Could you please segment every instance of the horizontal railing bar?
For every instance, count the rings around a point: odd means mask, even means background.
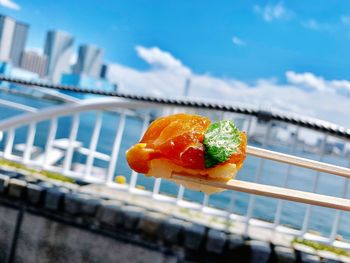
[[[139,102],[127,100],[123,100],[116,98],[103,98],[105,99],[93,100],[85,100],[80,104],[73,104],[71,103],[53,107],[47,108],[35,113],[30,113],[24,114],[6,119],[0,122],[0,130],[6,130],[10,128],[16,128],[22,126],[31,122],[39,122],[56,117],[71,115],[82,112],[86,111],[90,111],[107,110],[120,107],[121,108],[134,108],[132,109],[141,108],[150,108],[161,107],[161,105],[155,105],[151,103]]]
[[[77,99],[72,96],[66,95],[62,93],[54,92],[50,91],[52,92],[47,94],[51,95],[55,95],[57,98],[61,99],[66,103],[76,103],[80,104],[85,100]],[[143,120],[143,116],[131,110],[114,108],[113,109],[109,109],[110,113],[116,113],[121,114],[119,113],[125,112],[127,116],[132,116]],[[26,105],[17,103],[19,107],[15,106],[13,108],[17,107],[20,111],[21,110],[29,112],[33,112],[37,110],[37,109]],[[13,93],[16,95],[22,95],[24,94],[19,91],[20,90],[6,89],[7,90],[1,89],[1,85],[0,88],[0,92],[7,92],[11,94]],[[40,87],[35,88],[35,89],[43,93],[48,93],[49,89],[45,88],[40,89]],[[4,100],[4,106],[12,107],[13,106],[9,104],[15,103],[13,102]],[[40,97],[41,100],[47,100],[52,102],[53,101],[46,97]],[[25,93],[24,96],[29,96],[31,95]],[[35,95],[34,97],[30,97],[33,98],[37,98]],[[26,106],[26,109],[22,108]],[[28,109],[28,107],[30,108],[32,109]]]
[[[350,169],[322,162],[312,160],[300,157],[290,155],[272,151],[264,149],[251,146],[247,146],[247,153],[254,156],[262,158],[280,162],[297,166],[322,172],[328,173],[349,178],[350,178]]]
[[[38,110],[36,108],[32,107],[22,104],[6,100],[0,99],[0,106],[4,106],[9,107],[15,109],[16,109],[27,112],[37,112]]]

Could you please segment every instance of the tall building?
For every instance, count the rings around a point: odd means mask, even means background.
[[[72,71],[76,74],[84,74],[88,76],[99,78],[101,69],[102,63],[102,50],[99,48],[95,46],[91,45],[81,45],[79,48],[77,61]]]
[[[3,61],[8,62],[10,61],[11,47],[16,24],[15,20],[7,16],[1,15],[0,16],[0,60]]]
[[[46,55],[45,54],[41,54],[37,52],[33,51],[24,51],[22,57],[21,64],[21,68],[25,69],[32,72],[37,73],[40,77],[44,77],[46,75],[47,69],[47,64],[48,60]]]
[[[68,73],[70,69],[70,62],[72,54],[73,48],[74,38],[69,34],[65,32],[61,31],[49,31],[47,34],[45,43],[44,52],[48,59],[47,74],[52,82],[56,83],[60,83],[61,75],[64,73]]]
[[[0,15],[0,61],[11,62],[15,66],[19,66],[20,64],[22,53],[24,49],[26,42],[28,33],[29,25],[19,22],[12,18],[4,15]]]
[[[26,24],[17,21],[15,25],[12,41],[11,48],[10,59],[13,65],[17,67],[20,66],[22,55],[24,51],[27,39],[28,32],[29,26]]]

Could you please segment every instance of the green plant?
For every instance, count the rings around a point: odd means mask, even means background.
[[[25,165],[12,161],[7,160],[3,159],[0,159],[0,166],[5,166],[12,167],[14,168],[23,170],[33,174],[35,173],[38,174],[45,176],[48,178],[61,181],[64,182],[74,183],[75,181],[74,179],[70,178],[58,173],[51,172],[44,170],[38,170],[26,167]]]
[[[350,257],[350,252],[344,249],[338,248],[328,245],[313,241],[303,239],[299,238],[295,238],[292,242],[292,244],[296,243],[305,245],[310,247],[316,250],[320,251],[327,251],[332,252],[338,255],[342,255],[345,256]]]

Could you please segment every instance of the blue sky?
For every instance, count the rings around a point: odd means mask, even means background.
[[[118,89],[123,92],[161,96],[181,96],[187,79],[191,79],[190,98],[215,99],[223,103],[247,104],[254,107],[270,108],[318,118],[350,127],[350,113],[348,109],[350,104],[350,2],[337,0],[331,2],[322,0],[292,1],[177,1],[145,0],[133,1],[89,0],[81,1],[63,0],[57,1],[37,0],[33,1],[15,0],[0,0],[0,12],[10,15],[31,25],[28,47],[43,48],[45,35],[47,29],[61,29],[69,32],[76,37],[75,44],[90,43],[104,48],[106,61],[112,63],[108,75],[110,80],[118,84]]]
[[[148,66],[136,56],[135,45],[150,46],[157,46],[164,50],[168,51],[198,73],[210,73],[217,76],[237,78],[248,81],[258,78],[284,77],[286,70],[309,71],[326,78],[349,79],[350,57],[350,3],[346,1],[332,1],[331,7],[329,1],[316,0],[300,1],[222,1],[218,2],[214,1],[131,1],[91,0],[79,1],[63,0],[57,1],[37,0],[33,1],[15,0],[21,9],[15,11],[3,6],[0,11],[31,24],[29,46],[42,47],[46,30],[53,28],[63,29],[76,36],[76,43],[94,43],[104,48],[106,60],[113,61],[141,69]],[[0,0],[6,3],[10,0]]]

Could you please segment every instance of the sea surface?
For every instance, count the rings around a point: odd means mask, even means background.
[[[271,185],[284,186],[288,174],[287,184],[289,188],[308,191],[315,189],[319,193],[341,197],[345,179],[334,175],[319,173],[302,168],[294,167],[288,169],[288,165],[278,163],[249,156],[237,177],[242,180],[253,181],[258,177],[259,182]],[[123,136],[117,163],[115,175],[124,175],[129,182],[131,172],[125,160],[125,152],[128,148],[139,140],[142,127],[142,121],[134,117],[127,117],[126,126]],[[235,214],[246,215],[249,201],[252,197],[251,195],[232,191],[225,191],[210,196],[208,205],[222,209],[231,209]],[[336,213],[335,210],[312,206],[308,229],[319,233],[325,236],[330,236]],[[98,143],[97,150],[103,153],[110,154],[112,150],[115,133],[118,128],[119,116],[115,113],[104,113],[102,127]],[[283,201],[280,224],[300,229],[304,221],[307,205],[287,201]],[[254,204],[253,217],[273,222],[275,217],[278,200],[272,198],[254,197]],[[88,112],[80,115],[80,123],[77,140],[82,142],[85,147],[89,147],[90,140],[95,123],[96,112]],[[14,95],[0,93],[0,99],[8,100],[39,108],[51,107],[53,102]],[[38,124],[34,145],[43,148],[47,139],[49,122],[45,121]],[[344,239],[350,240],[350,212],[341,212],[341,217],[338,232]],[[297,148],[293,154],[289,146],[275,145],[267,148],[316,160],[320,159],[318,155],[304,152]],[[56,138],[68,138],[71,122],[71,117],[60,117]],[[178,186],[174,183],[162,180],[160,192],[169,195],[177,196]],[[323,161],[342,166],[349,166],[349,159],[329,155],[325,155]],[[153,190],[154,179],[139,174],[137,184],[149,190]],[[185,189],[184,199],[202,203],[203,198],[202,193]],[[0,106],[0,121],[6,118],[20,114],[20,111]],[[27,127],[16,129],[15,144],[25,142]],[[86,157],[76,152],[72,161],[76,163],[86,163]],[[94,160],[94,166],[107,168],[108,164],[100,160]],[[4,138],[0,143],[0,150],[4,148]],[[348,189],[346,196],[348,199],[350,194]],[[315,185],[315,177],[318,177],[318,181]],[[257,172],[260,166],[261,173]]]

